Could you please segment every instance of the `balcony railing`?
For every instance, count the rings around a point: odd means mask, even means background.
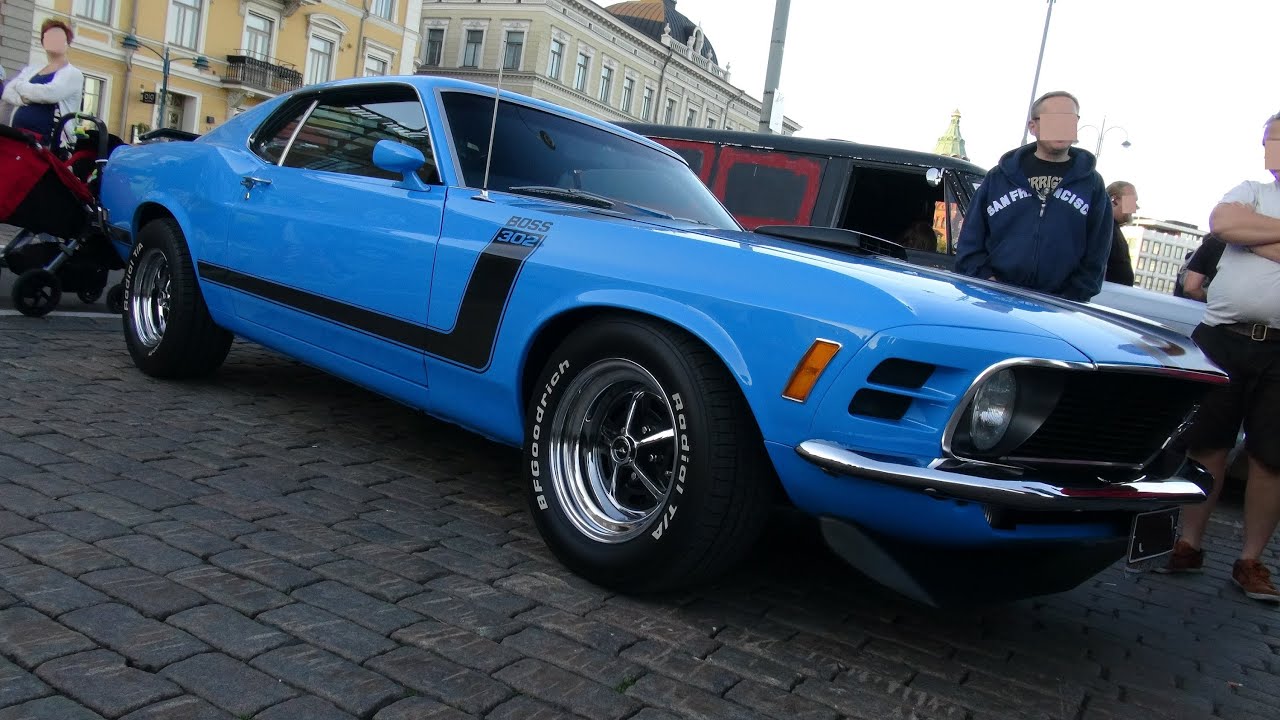
[[[275,95],[287,92],[302,86],[303,82],[302,74],[292,64],[272,58],[261,58],[242,49],[227,57],[227,68],[223,77],[224,84],[233,84]]]

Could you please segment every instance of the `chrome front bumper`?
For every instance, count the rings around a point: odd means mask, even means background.
[[[809,439],[795,448],[800,456],[831,473],[883,482],[935,496],[1027,510],[1146,510],[1205,501],[1212,488],[1212,475],[1200,464],[1187,458],[1170,477],[1145,477],[1121,483],[1097,482],[1079,485],[1064,485],[1018,478],[990,478],[950,469],[945,465],[927,468],[880,461],[827,441]]]

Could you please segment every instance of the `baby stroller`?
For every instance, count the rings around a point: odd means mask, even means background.
[[[124,263],[109,242],[105,212],[98,201],[100,174],[112,150],[124,142],[108,133],[104,123],[94,116],[78,113],[62,117],[50,138],[61,138],[68,121],[87,120],[97,126],[68,150],[45,145],[34,135],[6,126],[0,126],[0,221],[22,229],[0,253],[0,263],[17,275],[11,294],[16,309],[28,316],[41,317],[56,308],[64,291],[76,293],[83,302],[95,302],[104,291],[109,271],[124,268]],[[114,312],[122,311],[123,291],[118,285],[108,295],[108,307]]]

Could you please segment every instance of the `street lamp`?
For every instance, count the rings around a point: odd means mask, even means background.
[[[1092,128],[1098,132],[1098,137],[1094,153],[1096,157],[1100,158],[1104,136],[1112,130],[1120,130],[1124,132],[1125,138],[1120,145],[1126,149],[1132,145],[1128,138],[1127,130],[1125,128],[1118,126],[1107,127],[1105,114],[1104,116],[1101,129],[1091,125],[1085,125],[1080,127],[1081,130],[1088,128]]]
[[[1048,0],[1048,7],[1039,55],[1032,87],[1031,99],[1029,103],[1027,116],[1024,120],[1024,132],[1022,138],[1022,146],[1027,143],[1029,128],[1027,124],[1031,117],[1032,105],[1035,102],[1042,62],[1050,23],[1054,0]]]
[[[127,50],[132,51],[144,48],[150,51],[162,60],[162,84],[160,94],[159,121],[160,127],[164,127],[166,122],[167,96],[168,80],[170,72],[171,52],[167,43],[163,48],[163,52],[157,50],[152,46],[141,41],[134,34],[126,34],[122,41],[122,47]],[[194,68],[200,71],[210,70],[210,65],[205,55],[191,56],[183,55],[184,59],[192,60]]]

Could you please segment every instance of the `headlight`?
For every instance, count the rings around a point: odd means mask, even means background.
[[[979,451],[988,451],[997,445],[1004,436],[1013,418],[1017,395],[1017,382],[1012,370],[1005,369],[998,372],[984,382],[972,401],[969,434],[972,445]]]

